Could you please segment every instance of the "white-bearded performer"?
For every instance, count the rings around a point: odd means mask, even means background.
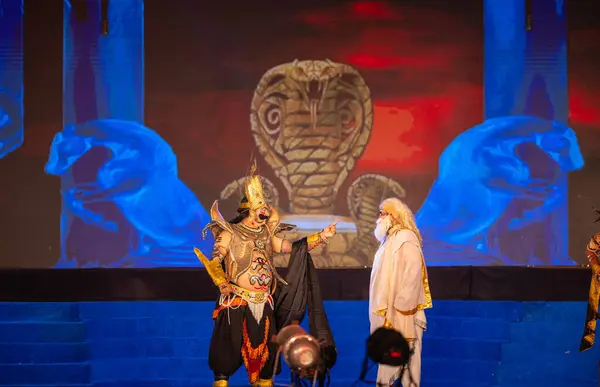
[[[400,332],[407,340],[413,353],[402,377],[402,387],[419,387],[421,377],[421,354],[423,333],[426,329],[426,319],[424,310],[432,307],[432,302],[425,263],[422,251],[422,240],[411,211],[403,202],[395,198],[383,200],[380,206],[380,215],[376,223],[375,235],[381,244],[374,259],[370,281],[369,314],[371,333],[382,327],[390,328]],[[402,368],[379,365],[377,381],[382,386],[392,386],[402,373]]]

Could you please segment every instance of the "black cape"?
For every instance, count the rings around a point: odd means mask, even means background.
[[[321,346],[321,354],[323,362],[319,368],[319,386],[323,386],[329,371],[335,364],[337,357],[337,351],[325,310],[315,267],[308,251],[307,238],[293,242],[286,280],[289,284],[280,288],[275,298],[275,318],[278,330],[296,321],[300,322],[304,319],[308,306],[309,333],[318,340]]]

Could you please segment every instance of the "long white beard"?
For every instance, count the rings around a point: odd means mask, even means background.
[[[375,230],[374,229],[374,234],[377,240],[381,243],[385,240],[387,234],[391,226],[390,220],[388,215],[387,217],[378,219]]]

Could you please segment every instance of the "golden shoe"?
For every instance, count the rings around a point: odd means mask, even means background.
[[[251,386],[253,387],[273,387],[273,383],[272,380],[268,379],[260,379]]]
[[[228,380],[217,380],[213,382],[213,387],[228,387],[229,385]]]

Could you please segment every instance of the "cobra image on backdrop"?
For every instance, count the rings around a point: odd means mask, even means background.
[[[600,274],[597,182],[600,165],[600,110],[597,106],[600,24],[589,4],[572,0],[445,0],[254,2],[221,3],[149,0],[0,0],[0,337],[0,386],[152,387],[313,385],[494,386],[598,386],[599,354],[594,344]]]

